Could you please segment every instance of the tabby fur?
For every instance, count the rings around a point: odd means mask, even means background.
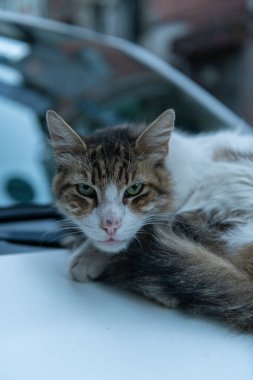
[[[174,112],[169,109],[150,125],[124,125],[102,130],[89,137],[81,137],[75,132],[53,111],[48,111],[47,120],[56,158],[57,170],[54,181],[54,189],[58,208],[87,236],[87,240],[73,254],[70,265],[70,276],[77,281],[97,279],[137,292],[168,307],[177,307],[214,318],[242,330],[253,331],[253,141],[253,137],[243,135],[240,131],[220,132],[208,135],[186,136],[176,131],[171,135],[174,124]],[[85,191],[92,191],[92,196],[83,195],[77,190],[80,183],[85,185]],[[140,187],[139,193],[129,196],[129,190],[134,191]]]

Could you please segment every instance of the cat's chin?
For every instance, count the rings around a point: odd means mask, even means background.
[[[93,245],[101,251],[111,254],[116,254],[126,249],[129,243],[129,241],[127,240],[119,240],[109,239],[105,241],[101,241],[93,240]]]

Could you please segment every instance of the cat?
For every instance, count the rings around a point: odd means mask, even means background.
[[[87,238],[73,254],[69,269],[71,277],[78,281],[97,279],[137,292],[167,307],[175,307],[212,317],[238,329],[253,331],[253,135],[244,135],[239,130],[193,135],[187,135],[174,129],[175,114],[173,110],[167,110],[149,125],[124,125],[102,129],[88,137],[80,137],[55,111],[47,111],[47,121],[54,151],[57,168],[53,185],[58,209],[73,222]]]

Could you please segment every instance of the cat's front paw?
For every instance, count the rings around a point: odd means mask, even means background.
[[[70,263],[69,272],[72,279],[79,282],[85,282],[96,279],[102,274],[108,263],[109,258],[101,253],[97,252],[83,252],[85,253],[74,254]]]

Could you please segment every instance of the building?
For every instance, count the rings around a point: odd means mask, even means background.
[[[252,20],[253,0],[188,0],[187,2],[178,0],[0,0],[0,8],[13,11],[41,16],[79,25],[105,33],[125,38],[139,43],[173,64],[217,97],[246,120],[253,125],[253,109],[252,105],[253,93],[253,25]]]

